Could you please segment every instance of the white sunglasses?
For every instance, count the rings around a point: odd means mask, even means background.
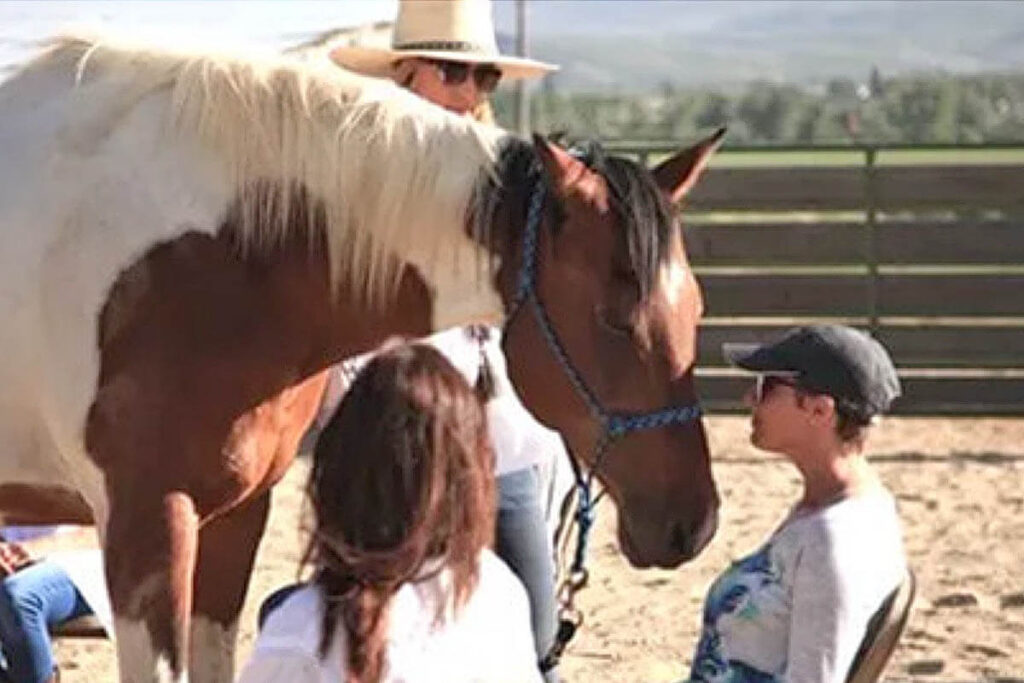
[[[769,372],[759,373],[755,376],[754,395],[754,400],[755,404],[761,403],[766,396],[776,387],[780,385],[797,386],[796,380],[799,376],[799,372],[793,372],[780,371],[776,372]]]

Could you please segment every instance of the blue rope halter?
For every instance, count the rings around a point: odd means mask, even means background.
[[[608,410],[589,386],[569,356],[554,327],[536,288],[538,269],[537,256],[541,219],[546,196],[544,178],[538,174],[530,196],[523,238],[522,261],[517,281],[515,298],[504,325],[506,331],[525,305],[532,311],[549,349],[602,430],[595,448],[594,466],[585,475],[574,457],[569,458],[574,472],[578,503],[574,518],[577,528],[577,542],[567,578],[560,589],[560,622],[555,643],[541,662],[541,669],[546,671],[556,666],[565,648],[582,622],[582,614],[573,606],[573,595],[587,584],[586,554],[590,531],[596,518],[596,505],[600,498],[592,495],[593,480],[604,458],[614,442],[632,432],[686,423],[699,419],[701,410],[698,404],[667,407],[656,411],[639,413]]]

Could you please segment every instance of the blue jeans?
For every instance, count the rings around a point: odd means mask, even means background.
[[[44,683],[54,675],[55,665],[52,655],[49,627],[91,613],[91,609],[63,569],[44,560],[10,575],[0,583],[0,642],[6,662],[7,673],[13,681],[20,683]]]
[[[532,626],[538,660],[545,656],[555,639],[557,624],[555,593],[555,575],[552,542],[548,535],[542,507],[539,476],[536,468],[530,467],[497,477],[498,501],[495,551],[518,577],[526,589],[530,605]],[[558,681],[557,674],[548,671],[547,681]]]

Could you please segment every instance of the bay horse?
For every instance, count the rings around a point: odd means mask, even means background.
[[[4,521],[95,523],[100,536],[113,611],[122,681],[231,681],[236,625],[269,508],[269,490],[287,468],[323,394],[327,367],[395,335],[420,336],[448,325],[509,313],[503,342],[513,383],[536,416],[561,434],[575,458],[599,475],[620,511],[619,540],[634,565],[672,567],[695,556],[715,533],[718,503],[692,378],[701,299],[670,204],[694,183],[718,139],[685,150],[649,173],[635,163],[594,153],[583,160],[540,138],[531,143],[448,113],[396,87],[349,74],[332,65],[164,49],[65,36],[0,85],[0,425],[0,507]],[[621,418],[646,411],[649,416],[627,436]]]

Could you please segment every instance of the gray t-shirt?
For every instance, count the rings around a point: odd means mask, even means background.
[[[758,551],[734,563],[716,579],[707,593],[701,634],[690,675],[692,681],[731,682],[843,683],[865,633],[867,623],[886,597],[899,585],[907,567],[895,501],[887,491],[880,487],[810,513],[793,512]]]

